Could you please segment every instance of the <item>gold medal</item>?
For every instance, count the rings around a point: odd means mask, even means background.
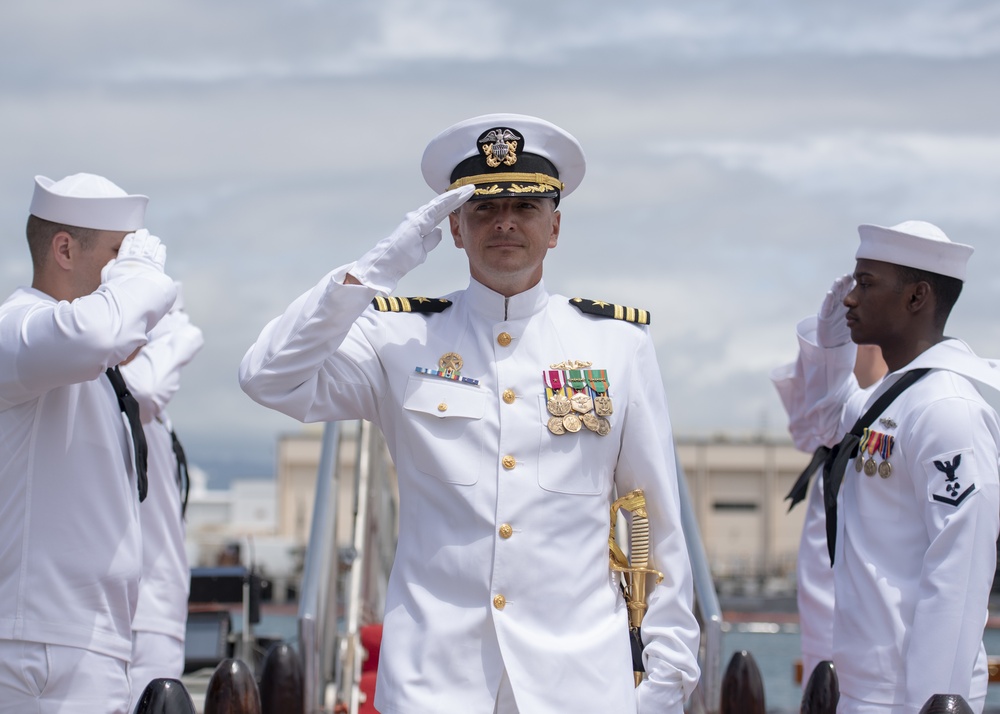
[[[600,395],[594,398],[594,406],[596,414],[603,417],[610,416],[613,412],[612,401],[610,397],[606,395]]]
[[[581,420],[587,429],[593,432],[597,432],[599,424],[598,422],[598,418],[593,412],[589,412],[581,416]]]
[[[886,479],[891,476],[892,468],[891,463],[887,460],[883,460],[878,467],[878,473],[881,478]]]
[[[598,417],[598,427],[597,431],[598,435],[603,436],[608,435],[611,431],[611,426],[609,421],[603,417]]]
[[[863,457],[860,453],[854,461],[854,465],[856,472],[861,472],[863,467],[863,463],[864,461]]]
[[[551,433],[558,435],[566,434],[563,426],[562,417],[554,416],[547,421],[547,426]]]
[[[454,352],[450,352],[440,356],[438,363],[439,368],[442,372],[449,373],[459,373],[464,363],[463,360],[459,354]]]
[[[579,417],[572,413],[570,413],[562,418],[562,424],[566,431],[574,433],[578,432],[582,427],[582,423]]]
[[[867,476],[871,477],[875,475],[877,471],[877,467],[875,462],[873,458],[869,457],[865,462],[863,468],[864,472]]]
[[[557,417],[562,417],[568,414],[572,411],[572,405],[569,399],[562,393],[556,393],[547,401],[547,408],[550,413]]]
[[[573,410],[581,414],[585,414],[589,412],[593,409],[593,401],[589,394],[584,391],[579,391],[574,394],[570,400]]]

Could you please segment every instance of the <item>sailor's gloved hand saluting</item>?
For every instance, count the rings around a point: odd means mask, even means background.
[[[443,239],[441,229],[437,227],[446,216],[466,202],[474,192],[475,186],[469,185],[445,192],[415,211],[408,214],[405,219],[394,231],[358,260],[350,269],[344,282],[350,284],[355,281],[386,294],[392,293],[401,277],[425,261],[428,253]]]
[[[111,260],[101,271],[102,284],[118,279],[130,278],[142,272],[151,270],[160,273],[164,272],[166,253],[166,248],[161,242],[159,238],[149,233],[148,229],[141,229],[125,236],[121,244],[116,258]]]
[[[848,309],[844,304],[844,299],[853,288],[856,283],[852,274],[846,274],[835,280],[828,291],[817,315],[817,341],[819,346],[826,348],[838,347],[847,344],[852,339],[846,319]]]

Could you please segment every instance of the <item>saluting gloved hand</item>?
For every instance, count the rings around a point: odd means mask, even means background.
[[[817,315],[817,341],[820,346],[826,348],[838,347],[848,343],[851,339],[850,330],[846,322],[847,308],[842,301],[853,288],[855,282],[852,274],[846,274],[835,280],[828,291]]]
[[[102,270],[102,283],[106,283],[116,279],[131,277],[141,272],[151,270],[162,273],[165,265],[166,248],[161,242],[159,238],[151,234],[144,228],[125,236],[120,247],[116,258],[111,260]]]
[[[363,256],[347,272],[362,284],[387,294],[392,292],[402,277],[425,260],[428,253],[440,242],[442,235],[440,228],[436,227],[446,216],[467,201],[474,191],[473,185],[458,188],[442,194],[407,216],[391,235],[381,241]]]

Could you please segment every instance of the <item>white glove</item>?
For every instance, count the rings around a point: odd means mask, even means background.
[[[838,347],[848,343],[851,339],[850,330],[846,322],[847,308],[842,301],[853,288],[855,282],[852,274],[846,274],[834,281],[823,302],[817,315],[817,341],[820,347],[829,348]]]
[[[106,283],[116,279],[126,278],[148,270],[154,270],[161,273],[164,271],[166,248],[161,242],[159,238],[151,234],[145,228],[125,236],[120,247],[116,258],[111,260],[102,270],[102,283]]]
[[[392,292],[401,278],[411,270],[424,262],[428,253],[441,241],[442,234],[437,225],[450,213],[466,202],[476,189],[470,184],[442,194],[415,211],[408,214],[405,219],[394,231],[358,260],[347,272],[362,284],[387,294]]]

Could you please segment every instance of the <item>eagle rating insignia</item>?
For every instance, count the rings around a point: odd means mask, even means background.
[[[976,487],[975,483],[970,483],[966,486],[957,474],[962,461],[962,454],[958,453],[951,460],[933,460],[933,465],[938,473],[934,473],[929,483],[929,491],[931,499],[938,502],[957,507],[970,495],[975,491]]]

